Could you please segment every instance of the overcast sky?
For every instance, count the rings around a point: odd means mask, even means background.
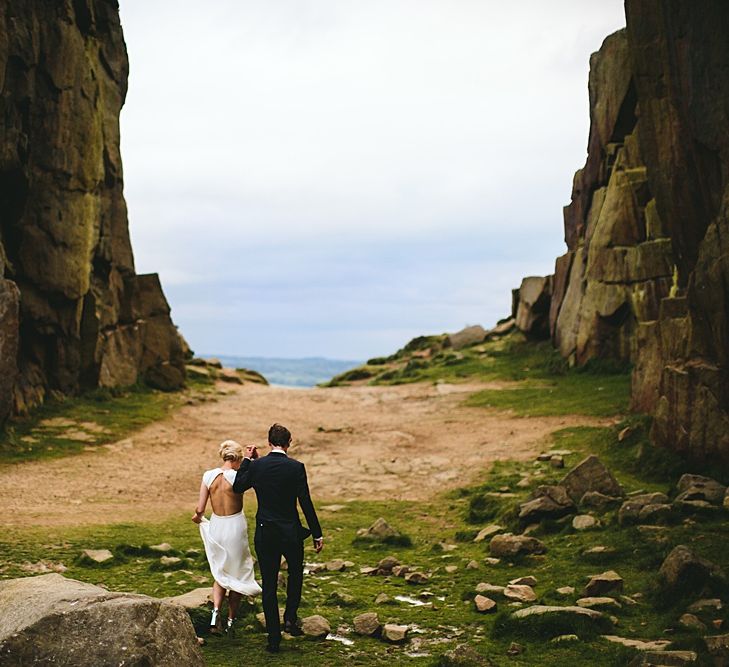
[[[510,310],[510,291],[525,275],[551,274],[555,257],[563,252],[562,206],[569,202],[573,172],[584,163],[589,122],[587,88],[588,59],[607,35],[625,25],[621,0],[613,0],[211,0],[119,0],[131,66],[127,102],[122,114],[122,145],[132,238],[138,272],[159,272],[177,323],[196,352],[258,356],[324,356],[354,360],[390,353],[416,335],[456,330],[477,322],[489,327]]]

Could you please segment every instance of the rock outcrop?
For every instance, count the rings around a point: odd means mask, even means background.
[[[68,0],[50,3],[39,0],[6,0],[0,10],[0,266],[0,419],[12,411],[23,412],[40,403],[49,392],[75,393],[87,387],[129,385],[140,379],[163,389],[179,387],[184,381],[184,359],[188,349],[170,319],[170,310],[156,275],[136,275],[129,235],[119,147],[119,115],[127,90],[128,62],[116,0]]]
[[[150,597],[125,593],[113,593],[96,586],[65,578],[58,574],[46,574],[41,576],[7,580],[0,583],[0,663],[9,667],[27,665],[74,665],[78,667],[96,667],[100,665],[154,665],[173,667],[180,665],[204,665],[190,618],[183,607]]]
[[[574,177],[571,203],[563,210],[567,253],[556,260],[554,275],[543,279],[550,282],[549,325],[553,344],[575,365],[599,357],[634,364],[632,403],[634,410],[654,415],[653,441],[699,463],[715,462],[729,466],[729,134],[725,131],[729,121],[729,5],[719,0],[708,0],[699,7],[674,0],[625,0],[627,28],[609,36],[590,60],[589,94],[591,123],[586,164]],[[538,313],[523,313],[516,323],[529,333],[529,323]]]

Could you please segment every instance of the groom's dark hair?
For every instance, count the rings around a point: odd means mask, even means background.
[[[287,428],[275,422],[270,428],[268,434],[268,442],[272,445],[285,448],[289,446],[291,442],[291,433]]]

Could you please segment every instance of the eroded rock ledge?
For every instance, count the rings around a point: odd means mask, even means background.
[[[42,402],[49,392],[75,393],[83,388],[130,385],[140,378],[159,388],[172,389],[184,383],[184,359],[188,349],[170,318],[170,310],[156,275],[136,275],[129,235],[119,145],[119,115],[127,90],[128,62],[116,0],[7,0],[0,10],[0,420],[12,411],[21,413]]]

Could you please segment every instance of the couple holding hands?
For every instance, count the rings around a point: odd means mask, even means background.
[[[309,535],[313,536],[315,552],[320,552],[323,546],[322,531],[310,496],[305,467],[287,454],[291,441],[291,431],[279,424],[273,424],[268,433],[269,454],[260,458],[255,446],[243,447],[231,439],[222,443],[219,450],[222,466],[204,472],[198,504],[192,520],[199,525],[207,557],[214,580],[213,591],[214,607],[210,624],[217,629],[219,625],[219,611],[225,595],[229,590],[227,631],[231,633],[242,596],[253,596],[262,592],[262,601],[268,635],[267,651],[275,653],[279,651],[281,632],[277,594],[278,578],[282,556],[286,559],[288,570],[287,596],[284,614],[284,631],[294,635],[301,635],[297,615],[303,585],[304,541]],[[263,588],[255,581],[252,557],[248,541],[247,525],[243,510],[243,493],[251,487],[255,490],[258,504],[254,542]],[[301,524],[297,507],[297,500],[305,516],[308,528]],[[209,499],[213,512],[209,521],[203,516]]]

